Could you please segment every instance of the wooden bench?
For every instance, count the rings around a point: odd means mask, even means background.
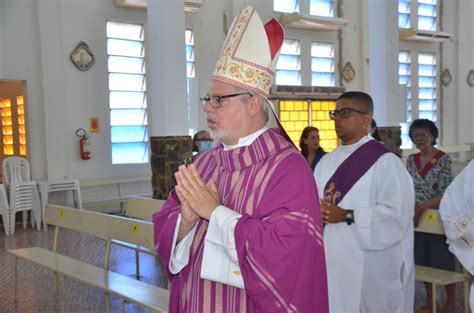
[[[436,305],[437,307],[436,296],[436,286],[439,285],[443,286],[458,283],[463,283],[464,291],[464,301],[465,313],[469,313],[469,288],[470,276],[465,270],[461,273],[449,271],[423,266],[415,265],[415,278],[416,280],[432,284],[432,295],[433,293],[432,308],[433,312],[437,312]],[[445,234],[441,218],[438,210],[427,209],[420,220],[419,226],[414,230],[418,232],[436,234]]]
[[[113,194],[109,196],[101,194],[101,198],[93,199],[87,199],[82,202],[84,206],[93,206],[113,204],[120,204],[121,213],[123,210],[123,205],[131,195],[142,196],[147,196],[151,197],[152,193],[151,192],[131,193],[127,193],[124,187],[134,184],[148,182],[151,190],[151,175],[138,175],[136,176],[123,176],[100,178],[96,178],[80,179],[80,185],[83,193],[92,187],[96,188],[99,187],[105,187],[110,186]]]
[[[118,240],[150,249],[154,249],[153,236],[153,223],[116,216],[52,205],[47,205],[45,218],[47,223],[55,227],[53,247],[52,251],[36,247],[31,248],[8,250],[7,252],[15,257],[15,300],[17,295],[18,279],[17,263],[19,258],[41,265],[55,272],[57,279],[56,286],[60,297],[62,310],[64,311],[62,288],[59,288],[60,280],[62,281],[64,276],[74,279],[103,291],[106,295],[106,311],[110,313],[110,294],[114,295],[153,311],[158,312],[168,312],[169,291],[108,270],[110,251],[110,244],[112,240]],[[102,238],[106,238],[106,255],[103,268],[92,265],[57,253],[57,248],[60,228],[68,229],[83,232]],[[124,309],[124,301],[121,308]]]
[[[151,220],[153,214],[161,209],[165,201],[156,199],[140,197],[130,197],[127,201],[127,205],[124,214],[127,217],[142,220]],[[155,249],[137,245],[126,242],[116,240],[112,240],[112,244],[116,244],[135,250],[136,275],[136,279],[140,279],[140,269],[139,254],[140,252],[148,254],[157,256]],[[161,286],[166,289],[168,285],[168,281],[164,273],[164,266],[163,262],[159,258],[161,273]]]

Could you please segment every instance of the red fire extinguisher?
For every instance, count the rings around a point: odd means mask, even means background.
[[[83,160],[87,160],[91,159],[90,140],[90,135],[82,128],[81,128],[76,131],[76,136],[80,137],[80,151],[81,159]]]

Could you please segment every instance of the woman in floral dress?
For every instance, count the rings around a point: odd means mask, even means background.
[[[414,181],[415,195],[416,200],[414,222],[417,228],[421,216],[426,209],[438,209],[442,197],[444,192],[453,179],[452,168],[452,161],[448,155],[434,147],[438,134],[438,130],[436,126],[432,121],[425,119],[419,119],[414,121],[410,127],[409,134],[412,141],[420,152],[409,156],[407,160],[407,167]],[[455,262],[454,257],[449,251],[445,236],[441,235],[421,233],[415,233],[415,264],[420,265],[454,271]],[[441,312],[454,312],[455,306],[455,284],[446,286],[447,297],[447,301]],[[417,312],[431,312],[432,296],[432,289],[431,284],[425,283],[427,298],[427,305]]]

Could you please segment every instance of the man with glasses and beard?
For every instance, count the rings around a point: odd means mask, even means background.
[[[254,9],[248,7],[237,16],[232,25],[218,61],[206,96],[201,99],[213,140],[220,142],[212,149],[202,154],[192,165],[180,167],[176,175],[177,184],[162,209],[153,216],[157,251],[164,261],[171,283],[170,312],[222,312],[226,313],[255,312],[302,312],[321,313],[328,312],[327,285],[321,219],[315,182],[306,162],[282,129],[268,127],[269,105],[267,100],[279,51],[283,43],[283,29],[275,19],[264,25]]]
[[[330,117],[335,123],[335,127],[341,146],[326,155],[317,166],[314,174],[321,201],[321,213],[324,225],[324,239],[328,279],[329,308],[331,312],[412,312],[414,297],[413,222],[414,193],[412,180],[401,160],[385,146],[368,135],[373,113],[373,101],[368,94],[361,92],[346,92],[336,100],[336,110],[330,111]]]

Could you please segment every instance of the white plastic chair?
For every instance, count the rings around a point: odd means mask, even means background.
[[[38,231],[41,229],[41,205],[39,200],[39,196],[36,181],[27,182],[13,183],[10,187],[10,234],[14,234],[15,222],[15,218],[16,212],[24,212],[32,209],[32,213],[36,222],[36,227]],[[23,228],[26,229],[26,219],[23,219]]]
[[[10,189],[12,184],[23,182],[30,182],[30,164],[28,160],[24,158],[20,157],[8,157],[3,160],[2,164],[2,168],[3,182],[6,188],[7,194],[11,195]],[[23,224],[26,228],[27,218],[27,210],[20,210],[23,211]],[[41,223],[41,219],[36,219],[35,221],[35,217],[32,213],[31,222],[34,227],[35,223]],[[14,225],[15,219],[15,215],[12,211],[9,217],[10,217],[10,225]],[[11,199],[10,200],[10,210],[12,210]]]
[[[2,167],[3,181],[7,188],[13,183],[26,182],[30,181],[30,165],[28,160],[24,158],[20,157],[6,157],[2,163]]]
[[[47,181],[40,181],[39,184],[41,196],[41,208],[42,214],[44,231],[48,228],[44,220],[45,208],[48,203],[49,197],[49,193],[67,191],[72,191],[74,199],[76,203],[77,208],[81,210],[83,209],[82,202],[80,187],[79,181],[76,179],[68,179],[70,180]]]
[[[0,184],[0,215],[1,213],[5,232],[6,235],[9,235],[10,229],[10,211],[7,196],[7,194],[5,190],[5,186],[2,184]]]

